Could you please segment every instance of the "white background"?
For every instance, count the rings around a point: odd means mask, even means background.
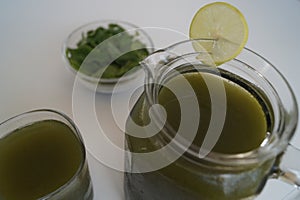
[[[149,1],[141,0],[65,0],[33,1],[1,0],[0,6],[0,121],[26,111],[41,108],[51,108],[65,113],[72,118],[72,90],[75,77],[66,68],[62,60],[61,47],[64,40],[71,31],[81,25],[95,20],[112,19],[128,21],[141,27],[158,27],[167,28],[187,34],[191,20],[195,12],[205,4],[212,1],[194,0],[153,0]],[[236,1],[227,1],[240,9],[247,20],[250,32],[247,46],[262,55],[273,63],[283,74],[292,86],[298,100],[300,99],[300,0],[266,0],[254,1],[246,0]],[[114,200],[124,199],[122,185],[122,173],[111,169],[98,162],[89,154],[88,159],[94,185],[95,199]],[[288,193],[293,190],[292,186],[272,180],[268,183],[262,194],[258,199],[262,200],[267,199],[280,200]],[[162,34],[157,38],[153,37],[156,47],[173,44],[174,40],[166,34]],[[105,108],[109,99],[107,95],[97,94],[95,101],[99,108]],[[292,142],[300,148],[300,134],[298,129]],[[116,130],[113,120],[103,119],[108,127],[112,130]],[[106,116],[106,109],[96,112],[102,116]],[[116,133],[114,137],[118,143],[122,137]],[[83,135],[88,134],[82,131]]]

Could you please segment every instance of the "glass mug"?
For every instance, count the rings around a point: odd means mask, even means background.
[[[144,87],[144,91],[132,109],[126,125],[126,136],[125,147],[128,151],[125,155],[125,174],[124,181],[125,199],[131,200],[182,199],[220,199],[224,200],[243,199],[253,199],[261,192],[266,182],[270,178],[282,179],[296,186],[300,185],[299,178],[300,162],[295,158],[299,157],[299,151],[293,147],[289,143],[295,131],[298,120],[298,109],[294,95],[288,83],[278,70],[264,58],[256,53],[246,48],[234,59],[217,67],[211,67],[209,52],[194,46],[203,43],[212,43],[213,40],[200,39],[183,41],[166,48],[155,52],[141,63],[145,69],[146,75]],[[252,94],[260,105],[266,117],[267,133],[263,141],[257,148],[241,153],[222,153],[210,151],[217,140],[206,146],[203,152],[190,141],[196,136],[189,133],[199,127],[193,125],[194,119],[202,112],[193,107],[188,107],[180,110],[182,122],[186,121],[185,131],[179,132],[181,125],[176,127],[167,120],[166,111],[160,107],[160,94],[164,86],[178,76],[197,72],[210,74],[240,87]],[[209,94],[224,92],[222,80],[221,86],[207,86],[212,88]],[[226,117],[226,113],[216,112],[215,119]],[[222,105],[223,98],[217,94],[217,104]],[[215,122],[211,129],[216,131],[219,121]],[[211,134],[214,141],[215,134],[212,130]],[[183,90],[190,91],[183,86]],[[206,84],[215,85],[208,82]],[[222,109],[219,105],[218,109]]]
[[[86,157],[86,151],[80,134],[72,120],[65,115],[56,111],[43,109],[44,110],[35,110],[21,114],[7,120],[0,124],[0,199],[25,199],[56,200],[68,199],[81,200],[93,200],[93,190]]]

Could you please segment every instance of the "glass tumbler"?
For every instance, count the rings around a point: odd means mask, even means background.
[[[15,200],[19,199],[60,200],[66,199],[79,200],[93,200],[93,195],[92,183],[89,173],[88,164],[86,158],[86,152],[84,144],[78,129],[69,117],[59,112],[53,110],[41,109],[27,112],[16,116],[7,120],[0,124],[0,199],[6,199]]]

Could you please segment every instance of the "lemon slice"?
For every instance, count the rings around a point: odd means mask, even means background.
[[[198,11],[193,18],[192,22],[191,22],[189,34],[191,39],[207,39],[211,39],[210,42],[202,42],[199,40],[199,43],[203,46],[205,50],[209,52],[212,58],[216,65],[219,65],[230,60],[234,58],[241,52],[247,41],[248,37],[248,28],[247,23],[244,17],[240,11],[236,8],[228,3],[220,2],[216,2],[214,3],[208,4],[198,10]],[[200,50],[195,44],[193,48]]]

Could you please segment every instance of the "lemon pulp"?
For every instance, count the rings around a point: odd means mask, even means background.
[[[212,59],[216,65],[219,65],[230,60],[234,58],[241,52],[247,41],[248,37],[248,26],[244,16],[238,9],[231,5],[227,3],[221,2],[216,2],[214,3],[208,4],[198,10],[194,16],[191,23],[190,28],[189,34],[191,39],[211,39],[211,42],[203,42],[199,41],[200,45],[194,45],[194,47],[197,51],[201,51],[204,48],[211,55]]]

